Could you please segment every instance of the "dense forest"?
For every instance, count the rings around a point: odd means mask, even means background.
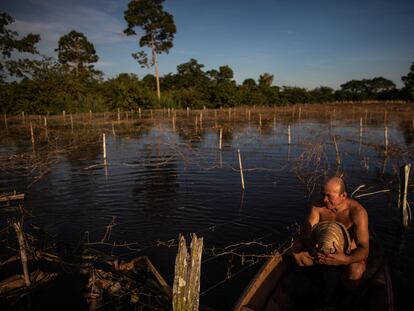
[[[167,52],[171,48],[176,29],[172,15],[162,10],[162,1],[150,2],[157,6],[148,12],[137,6],[142,2],[131,1],[124,16],[128,26],[124,31],[126,35],[137,35],[135,28],[140,28],[145,32],[138,42],[141,48],[147,47],[151,52],[150,57],[142,50],[132,55],[142,67],[155,67],[155,75],[150,74],[140,77],[132,73],[122,73],[113,78],[105,79],[104,73],[95,69],[94,64],[100,59],[93,45],[84,34],[74,30],[62,36],[56,44],[57,59],[41,55],[36,47],[41,38],[36,34],[29,34],[22,37],[9,26],[15,21],[8,13],[1,13],[0,18],[0,105],[2,114],[16,114],[22,111],[31,114],[60,113],[64,110],[68,112],[126,110],[142,108],[170,108],[230,107],[244,105],[282,105],[300,103],[319,103],[341,101],[387,100],[401,100],[412,101],[414,97],[414,62],[410,67],[406,76],[401,77],[404,85],[400,90],[391,80],[381,77],[348,81],[342,84],[338,90],[323,86],[310,90],[304,88],[273,85],[274,76],[269,73],[262,73],[257,79],[249,78],[238,84],[234,79],[234,70],[227,65],[211,70],[204,70],[204,65],[192,57],[188,62],[178,65],[175,73],[158,76],[157,54]]]

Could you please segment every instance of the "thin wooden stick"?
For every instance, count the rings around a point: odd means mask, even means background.
[[[119,124],[120,122],[120,110],[118,107],[117,112],[117,118]]]
[[[106,160],[107,155],[106,152],[106,137],[105,133],[102,134],[103,144],[103,156],[105,162]]]
[[[73,118],[72,114],[70,114],[71,128],[72,132],[74,127],[73,124]]]
[[[187,117],[189,117],[190,108],[188,106],[186,110],[187,112]]]
[[[18,240],[20,251],[20,256],[22,264],[25,283],[28,288],[31,284],[29,272],[27,264],[27,257],[26,252],[25,241],[21,224],[19,221],[13,223],[13,226],[15,230]]]
[[[385,140],[384,144],[385,142],[384,150],[384,154],[387,155],[388,151],[388,127],[386,126],[384,126],[384,142]]]
[[[222,128],[220,128],[219,135],[219,150],[222,150],[222,137],[223,131],[222,133]]]
[[[243,190],[245,190],[244,176],[243,171],[242,161],[240,151],[240,149],[238,149],[238,154],[239,164],[241,177],[242,189]]]
[[[44,119],[45,133],[46,138],[48,139],[48,135],[47,122],[47,118],[45,115]]]
[[[33,150],[35,150],[35,141],[33,127],[32,122],[30,122],[30,127],[31,139]]]
[[[406,228],[408,227],[411,220],[411,216],[410,209],[407,199],[408,187],[409,177],[411,169],[411,164],[406,164],[400,168],[400,188],[399,193],[400,191],[399,202],[399,207],[401,211],[401,222],[403,227]]]
[[[114,123],[112,120],[112,134],[115,138],[116,135],[115,130]]]
[[[291,128],[289,123],[288,128],[288,145],[291,145]]]
[[[336,162],[337,166],[340,166],[341,164],[341,160],[338,146],[335,135],[332,136],[335,148],[336,156]]]

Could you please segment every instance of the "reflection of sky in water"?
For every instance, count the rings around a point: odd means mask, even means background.
[[[204,237],[206,247],[219,247],[261,237],[280,244],[289,234],[288,226],[302,221],[306,214],[309,194],[306,189],[311,185],[311,178],[319,174],[332,174],[336,171],[335,150],[332,137],[335,136],[341,157],[341,167],[351,190],[364,183],[372,191],[396,186],[396,171],[400,165],[410,160],[406,143],[412,134],[411,123],[407,121],[403,129],[395,118],[388,123],[389,158],[384,158],[384,131],[382,115],[378,115],[380,121],[364,124],[361,139],[359,119],[334,121],[331,126],[328,118],[321,121],[303,118],[300,122],[291,122],[292,146],[287,146],[288,122],[279,118],[265,122],[261,130],[256,122],[234,123],[231,132],[228,124],[223,131],[223,151],[218,150],[218,132],[206,119],[203,131],[188,127],[186,133],[172,132],[169,119],[143,133],[126,137],[107,135],[108,167],[101,166],[102,160],[98,146],[86,152],[82,147],[63,157],[41,180],[25,191],[25,185],[31,182],[25,176],[24,170],[3,167],[0,177],[1,191],[17,190],[26,192],[26,207],[32,210],[35,217],[32,221],[43,225],[64,240],[78,241],[85,231],[89,231],[91,240],[99,240],[113,217],[117,217],[118,226],[114,227],[111,237],[113,241],[136,241],[143,245],[176,238],[179,233],[197,232]],[[370,220],[390,253],[393,249],[398,219],[395,192],[360,199],[368,211]],[[233,281],[202,297],[202,301],[223,310],[228,309],[248,280],[248,273],[239,276]],[[203,267],[202,291],[225,277],[228,257],[209,261]],[[171,282],[175,250],[157,247],[134,255],[148,254]],[[413,248],[412,233],[407,233],[405,254],[400,259],[400,270],[394,274],[404,283],[404,273],[412,259],[408,259]],[[4,157],[31,149],[30,142],[16,146],[9,142],[0,146],[0,156]],[[243,162],[246,191],[242,194],[238,166],[237,149],[240,149]],[[316,186],[313,194],[317,194],[320,188]],[[181,128],[177,120],[176,129]],[[228,299],[220,299],[224,294]]]

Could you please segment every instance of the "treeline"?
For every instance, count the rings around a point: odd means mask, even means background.
[[[36,46],[41,36],[30,34],[18,40],[18,33],[9,30],[7,26],[15,20],[4,12],[0,17],[0,45],[2,57],[0,65],[0,104],[2,113],[16,114],[22,111],[32,114],[71,112],[121,110],[170,107],[179,108],[200,108],[204,106],[212,108],[246,105],[282,105],[300,103],[318,103],[340,101],[385,100],[414,100],[414,62],[407,76],[402,77],[405,86],[399,90],[392,81],[382,77],[377,77],[372,79],[352,80],[342,84],[340,90],[334,90],[329,87],[321,87],[310,90],[304,88],[273,85],[274,76],[265,72],[256,79],[246,79],[240,85],[235,82],[233,69],[227,65],[211,70],[204,70],[204,66],[194,59],[177,66],[177,72],[158,77],[161,88],[161,98],[157,97],[157,78],[151,74],[141,78],[134,74],[123,73],[114,78],[104,80],[102,72],[96,70],[93,65],[99,58],[92,43],[88,41],[85,35],[73,30],[59,39],[56,50],[58,57],[54,59],[39,55]],[[34,58],[19,58],[11,56],[17,52],[33,53]]]

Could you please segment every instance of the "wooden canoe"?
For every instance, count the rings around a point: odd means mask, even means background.
[[[340,277],[341,273],[337,267],[315,265],[311,267],[297,267],[289,253],[281,254],[277,253],[264,264],[246,288],[234,307],[232,311],[318,310],[368,310],[393,311],[393,296],[392,285],[387,263],[380,245],[376,239],[375,234],[371,233],[370,238],[370,254],[368,258],[367,269],[362,281],[356,290],[351,291],[344,289]]]

